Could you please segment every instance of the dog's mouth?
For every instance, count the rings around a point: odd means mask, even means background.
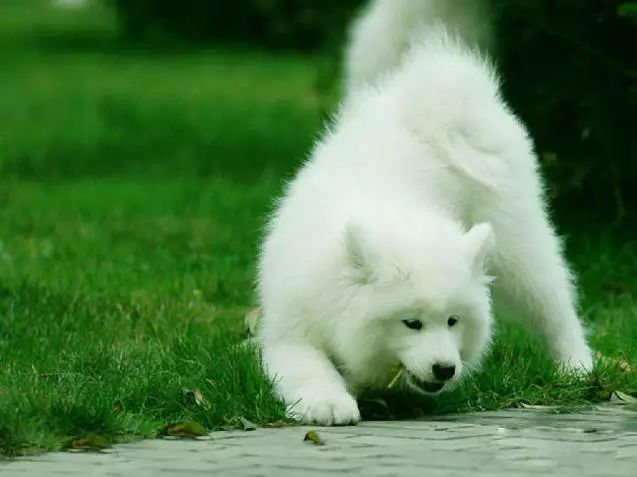
[[[436,394],[442,391],[446,384],[445,382],[437,381],[428,381],[422,380],[417,377],[413,374],[407,371],[406,375],[408,383],[411,387],[423,393],[428,394]]]

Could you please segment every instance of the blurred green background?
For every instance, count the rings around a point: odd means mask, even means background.
[[[298,117],[299,132],[281,139],[266,131],[257,111],[246,123],[219,142],[214,136],[224,129],[216,127],[214,110],[186,111],[170,104],[171,84],[157,72],[125,64],[132,54],[141,54],[176,73],[192,66],[189,74],[201,87],[189,94],[204,94],[211,89],[211,78],[234,84],[235,99],[248,105],[251,100],[250,72],[230,67],[241,59],[227,56],[228,68],[211,66],[205,57],[192,54],[210,47],[227,51],[252,51],[264,55],[259,67],[270,76],[271,88],[281,88],[258,100],[277,104],[264,113],[276,121],[277,115],[304,114],[298,106],[283,103],[293,95],[275,69],[291,55],[305,57],[310,68],[301,71],[300,62],[294,64],[299,74],[311,75],[308,101],[322,113],[333,111],[339,94],[340,57],[348,23],[363,5],[363,0],[187,0],[51,0],[52,4],[67,5],[67,23],[73,21],[69,9],[81,16],[82,5],[89,5],[94,13],[72,26],[51,24],[32,37],[53,56],[79,52],[111,55],[113,63],[124,62],[119,81],[144,81],[152,109],[162,109],[162,122],[157,124],[157,117],[131,105],[123,93],[105,92],[98,107],[99,120],[108,122],[110,134],[88,153],[81,137],[76,139],[73,154],[67,154],[62,141],[50,148],[29,154],[8,147],[0,160],[0,174],[27,177],[37,175],[46,167],[46,174],[115,173],[128,169],[148,170],[143,157],[155,157],[150,170],[189,171],[204,175],[226,172],[254,176],[266,170],[289,173],[298,163],[317,127],[316,121]],[[637,54],[637,1],[588,0],[488,0],[498,35],[495,56],[502,73],[505,96],[529,127],[536,143],[551,195],[560,210],[571,213],[585,202],[587,218],[592,211],[607,219],[625,220],[637,203],[637,193],[632,183],[637,174]],[[143,144],[127,145],[120,135],[141,127],[147,139]],[[5,40],[16,12],[6,11],[3,20]],[[258,140],[248,145],[240,135],[251,127]],[[75,118],[81,128],[91,127],[98,118]],[[38,4],[37,0],[3,0],[4,5]],[[84,79],[81,88],[88,88],[100,78]],[[63,125],[61,134],[71,134],[75,126]],[[144,148],[142,156],[128,147]],[[236,160],[246,160],[245,167],[238,167]],[[55,172],[45,166],[55,162]],[[232,101],[226,96],[215,101]]]
[[[488,0],[498,35],[496,57],[502,71],[506,96],[531,129],[550,183],[553,198],[585,199],[588,207],[605,208],[623,218],[637,197],[632,182],[637,172],[637,141],[635,137],[637,98],[637,2],[604,0]],[[336,59],[344,42],[347,24],[365,2],[361,0],[245,0],[230,2],[219,0],[191,0],[180,2],[168,0],[114,0],[123,28],[123,34],[130,39],[157,40],[161,38],[195,43],[220,42],[248,45],[262,48],[324,53]],[[338,64],[331,70],[335,83],[338,77]]]

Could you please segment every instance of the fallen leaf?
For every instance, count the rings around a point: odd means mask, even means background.
[[[306,433],[304,438],[304,442],[308,442],[313,444],[317,446],[321,446],[325,445],[325,443],[317,432],[313,430],[311,430]]]
[[[205,428],[199,423],[192,421],[184,421],[181,422],[170,424],[159,431],[159,436],[167,436],[183,438],[193,438],[207,435]]]
[[[244,431],[252,431],[257,430],[258,426],[244,417],[240,417],[239,420]]]
[[[618,405],[637,405],[637,399],[631,395],[620,391],[614,391],[610,397],[610,403]]]
[[[245,330],[248,337],[252,336],[256,336],[258,324],[261,312],[259,307],[250,310],[246,315],[244,319]]]
[[[556,407],[552,406],[538,405],[534,405],[528,404],[524,402],[519,402],[518,405],[519,408],[524,409],[546,410],[554,409]]]
[[[203,408],[206,410],[210,409],[210,406],[208,402],[205,398],[201,390],[197,388],[193,390],[185,388],[182,388],[182,394],[187,405],[195,405]]]
[[[69,451],[92,452],[98,452],[112,447],[111,441],[105,437],[94,434],[86,434],[88,435],[72,438],[65,443],[64,448]]]
[[[200,389],[195,389],[195,403],[199,406],[203,407],[205,409],[209,409],[209,405],[207,401],[204,397]]]
[[[282,421],[276,421],[268,423],[262,425],[262,427],[269,428],[281,428],[288,427],[290,424],[288,422]]]

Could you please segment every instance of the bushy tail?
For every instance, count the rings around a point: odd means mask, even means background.
[[[400,63],[403,55],[409,48],[412,41],[428,30],[442,26],[448,34],[458,38],[468,46],[487,51],[493,47],[491,22],[485,0],[372,0],[360,17],[355,20],[350,31],[350,42],[346,52],[345,64],[346,80],[346,95],[366,84],[373,84],[381,77],[392,72]]]

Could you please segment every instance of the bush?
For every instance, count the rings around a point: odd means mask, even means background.
[[[634,53],[637,42],[637,2],[622,2],[603,0],[493,0],[498,17],[499,45],[498,59],[503,73],[505,94],[527,124],[536,142],[544,168],[548,176],[552,194],[565,199],[585,199],[583,207],[610,206],[623,216],[632,204],[637,204],[637,195],[632,183],[637,173],[637,58]]]

